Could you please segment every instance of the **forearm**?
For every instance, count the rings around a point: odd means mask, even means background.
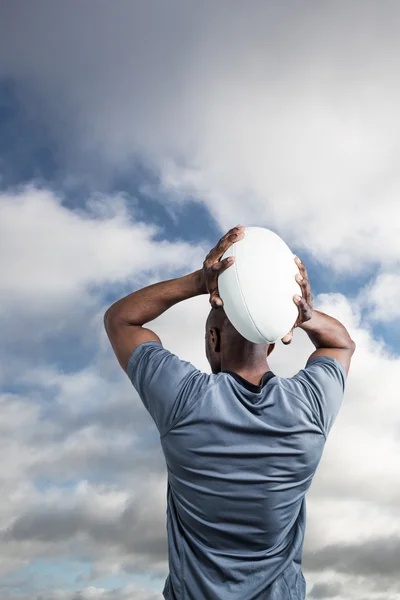
[[[312,317],[309,321],[302,323],[299,327],[305,331],[316,348],[347,348],[352,347],[354,343],[345,327],[336,319],[326,314],[314,309]]]
[[[177,303],[190,298],[207,292],[204,286],[201,276],[200,270],[178,278],[156,283],[134,292],[119,300],[112,305],[106,312],[104,318],[106,320],[113,319],[128,324],[141,326],[155,319],[172,306]]]

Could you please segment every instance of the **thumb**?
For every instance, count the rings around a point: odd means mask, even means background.
[[[211,270],[218,273],[226,269],[232,265],[234,263],[235,259],[234,257],[227,257],[221,261],[217,261],[211,266]]]
[[[288,345],[291,343],[293,336],[293,328],[289,333],[282,338],[281,339],[281,340],[284,345]]]

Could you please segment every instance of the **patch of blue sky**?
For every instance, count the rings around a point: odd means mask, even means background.
[[[392,353],[396,354],[396,356],[400,358],[400,319],[386,323],[382,323],[372,326],[372,330],[374,334],[377,339],[381,338],[389,348]]]
[[[2,585],[3,589],[7,590],[7,594],[17,596],[28,591],[32,594],[61,588],[67,590],[77,591],[83,587],[79,580],[86,579],[92,568],[92,564],[89,562],[77,561],[71,558],[49,559],[39,558],[34,560],[25,566],[17,569],[10,574],[2,578]]]
[[[163,577],[148,574],[121,572],[117,574],[106,574],[101,577],[91,578],[93,564],[89,561],[85,562],[66,557],[57,559],[38,558],[21,568],[17,569],[1,579],[0,589],[6,590],[8,595],[17,598],[28,591],[32,594],[51,590],[60,589],[71,591],[78,591],[85,587],[90,586],[111,590],[116,590],[130,584],[134,584],[141,588],[156,592],[162,590],[167,574]]]
[[[60,170],[58,154],[58,147],[49,125],[41,115],[32,114],[29,109],[29,101],[27,105],[21,100],[24,96],[24,90],[9,79],[0,79],[0,190],[18,186],[33,181],[47,181],[56,179]]]
[[[89,190],[88,179],[63,172],[61,154],[45,114],[28,110],[26,101],[22,102],[24,90],[10,80],[1,80],[0,85],[0,189],[23,184],[31,181],[40,182],[62,196],[64,205],[70,209],[91,212],[86,206]],[[98,180],[98,193],[123,193],[131,207],[132,219],[157,225],[160,229],[153,241],[167,240],[173,242],[183,241],[193,244],[209,241],[211,247],[221,236],[221,232],[212,216],[200,199],[189,195],[172,209],[167,201],[169,192],[161,186],[156,173],[136,156],[118,170],[114,168],[110,177]],[[351,298],[373,279],[378,269],[379,264],[369,264],[361,273],[335,273],[316,262],[314,257],[301,249],[291,245],[292,250],[304,260],[309,273],[314,295],[339,292]],[[42,350],[44,360],[67,372],[73,372],[90,363],[95,347],[90,339],[82,340],[81,331],[66,333],[61,345],[58,335],[48,339]],[[369,323],[374,335],[382,339],[396,352],[400,351],[399,322],[384,324],[377,321]],[[122,282],[116,286],[101,287],[95,291],[100,293],[105,306],[142,286],[131,282],[127,285]],[[169,273],[168,277],[177,277],[186,273],[181,270]],[[93,175],[98,171],[91,159]],[[142,272],[140,279],[145,278],[151,272]],[[256,221],[242,224],[249,225],[261,224]],[[363,311],[362,316],[368,318],[368,313]],[[261,223],[262,226],[268,227],[268,223]],[[93,187],[93,179],[89,186]]]
[[[156,592],[162,590],[167,576],[167,572],[164,577],[158,577],[148,574],[141,574],[137,573],[133,574],[129,573],[119,573],[117,574],[112,574],[87,582],[87,585],[91,585],[102,588],[109,589],[117,589],[133,583],[141,588]]]
[[[76,479],[67,479],[63,480],[56,477],[49,478],[47,477],[37,477],[31,480],[31,482],[40,493],[44,493],[51,489],[63,490],[66,492],[71,492],[75,490],[80,481]]]
[[[90,465],[86,466],[78,465],[75,470],[77,477],[71,479],[70,475],[62,472],[61,470],[57,473],[52,473],[50,477],[41,476],[35,477],[32,481],[36,489],[41,493],[45,493],[52,490],[55,490],[73,493],[77,486],[84,481],[94,485],[106,486],[108,485],[113,488],[121,486],[121,470],[113,471],[108,464],[96,466]],[[132,451],[132,455],[130,463],[132,473],[134,470],[135,460],[135,456]],[[128,471],[128,464],[126,468]]]

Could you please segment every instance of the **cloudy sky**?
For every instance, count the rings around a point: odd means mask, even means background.
[[[1,338],[0,598],[6,600],[159,600],[168,570],[166,530],[166,470],[156,427],[117,362],[103,328],[103,314],[112,302],[144,285],[196,271],[221,235],[237,224],[266,226],[278,232],[307,265],[317,308],[343,321],[357,345],[343,403],[307,497],[307,524],[303,561],[309,599],[400,600],[400,411],[398,385],[400,366],[400,69],[400,4],[389,0],[316,1],[156,0],[85,0],[5,0],[0,7],[0,158]],[[178,304],[151,324],[166,348],[210,373],[204,350],[204,323],[209,310],[207,295]],[[302,331],[296,331],[291,347],[278,344],[268,363],[277,375],[290,376],[302,368],[313,347]]]

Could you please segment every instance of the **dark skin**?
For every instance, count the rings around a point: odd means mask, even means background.
[[[208,316],[206,323],[205,347],[206,355],[212,371],[215,374],[223,370],[229,370],[235,372],[254,384],[260,385],[262,377],[265,373],[271,370],[267,362],[267,357],[273,350],[276,344],[255,344],[245,339],[232,325],[226,315],[222,306],[218,308],[212,308]]]
[[[263,375],[270,370],[266,359],[274,348],[274,344],[254,344],[241,336],[227,319],[218,290],[218,275],[233,264],[234,259],[222,257],[228,248],[244,238],[244,226],[238,226],[228,231],[209,252],[204,260],[202,268],[183,277],[153,284],[130,294],[112,305],[104,316],[104,320],[106,331],[121,367],[126,371],[128,361],[136,347],[145,342],[152,341],[161,342],[157,334],[142,325],[156,318],[173,305],[185,299],[202,294],[209,294],[209,299],[212,309],[206,324],[206,354],[214,374],[224,370],[234,371],[254,384],[259,384]],[[312,308],[308,304],[312,296],[310,292],[308,278],[304,265],[296,257],[296,262],[300,272],[296,278],[304,295],[297,304],[299,309],[299,318],[295,326],[311,318]],[[282,339],[282,343],[290,343],[293,333],[293,329]],[[301,281],[300,271],[304,277]]]
[[[237,226],[224,235],[207,256],[203,264],[203,283],[210,296],[210,303],[212,307],[206,322],[205,337],[205,352],[213,374],[226,370],[235,372],[254,384],[259,385],[264,374],[271,370],[266,360],[275,347],[275,343],[269,344],[256,344],[249,341],[238,332],[230,322],[223,308],[223,302],[219,295],[218,286],[218,274],[232,265],[228,258],[221,262],[222,254],[234,243],[244,238],[244,226]],[[300,325],[302,321],[309,319],[311,315],[303,315],[302,312],[312,308],[306,302],[311,300],[311,293],[307,276],[303,272],[303,279],[299,272],[296,279],[302,289],[303,295],[293,299],[299,308],[299,317],[294,326],[281,341],[286,345],[291,343],[294,328]],[[295,261],[300,270],[305,267],[296,256]]]

